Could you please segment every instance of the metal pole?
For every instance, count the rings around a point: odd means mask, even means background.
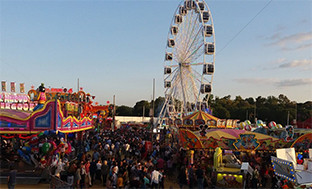
[[[289,125],[289,112],[288,110],[287,119],[287,125]]]
[[[248,115],[248,111],[247,109],[246,116],[246,120],[249,120],[248,117],[249,119]]]
[[[113,97],[113,116],[112,129],[113,133],[114,132],[115,122],[115,112],[116,114],[115,109],[115,94]]]
[[[297,129],[297,102],[294,103],[296,103],[295,114],[295,126]]]
[[[143,109],[142,116],[143,114],[142,118],[142,122],[144,122],[145,112],[145,106],[143,106]]]
[[[254,115],[255,124],[257,124],[256,110],[256,102],[255,102]]]
[[[79,92],[79,79],[78,77],[77,86],[77,92]]]
[[[151,125],[151,140],[153,146],[153,136],[154,122],[154,105],[155,105],[154,101],[155,87],[155,77],[153,80],[153,95],[152,110]]]
[[[154,120],[154,116],[155,102],[155,77],[153,80],[153,99],[152,110],[153,108],[152,113],[153,118]],[[153,123],[154,123],[154,122],[153,121]]]

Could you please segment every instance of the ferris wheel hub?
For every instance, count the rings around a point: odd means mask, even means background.
[[[179,66],[182,67],[189,67],[190,65],[190,63],[179,63]]]

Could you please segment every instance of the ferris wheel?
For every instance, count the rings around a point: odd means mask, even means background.
[[[176,10],[171,23],[168,35],[164,65],[164,75],[165,101],[161,114],[169,114],[169,117],[180,115],[198,110],[202,110],[208,107],[207,103],[212,90],[212,84],[214,71],[215,57],[215,37],[212,16],[207,4],[204,0],[184,0],[179,5]]]

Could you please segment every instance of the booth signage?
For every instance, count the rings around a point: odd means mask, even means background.
[[[0,109],[8,109],[24,111],[32,111],[33,109],[36,105],[36,103],[31,103],[27,94],[6,93],[0,93]]]

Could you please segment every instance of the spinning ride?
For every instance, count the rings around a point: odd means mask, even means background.
[[[180,3],[175,12],[169,30],[164,65],[164,73],[165,103],[160,113],[160,117],[181,117],[184,115],[197,110],[204,110],[208,107],[207,103],[212,90],[212,84],[215,60],[215,37],[212,16],[207,4],[203,1],[193,0],[185,0]]]

